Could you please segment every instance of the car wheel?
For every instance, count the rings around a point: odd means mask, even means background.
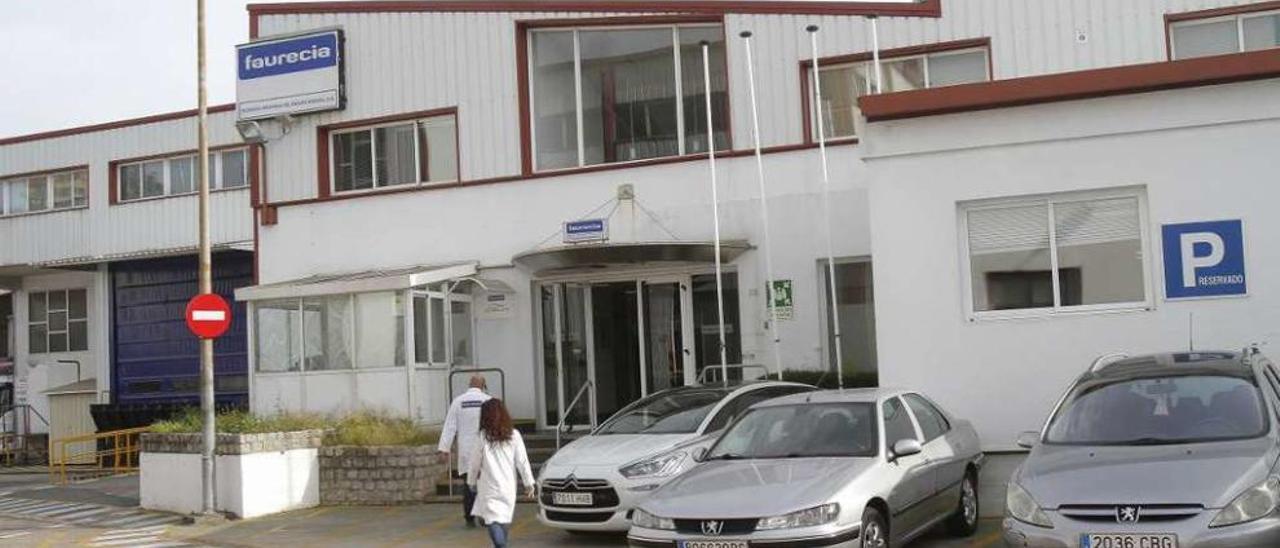
[[[862,548],[890,548],[889,530],[885,519],[878,510],[873,507],[868,507],[864,512],[862,520],[861,545]]]
[[[947,522],[948,530],[952,535],[960,537],[968,537],[974,534],[978,528],[979,504],[979,499],[975,475],[971,473],[966,475],[961,485],[961,491],[958,505],[954,513]]]

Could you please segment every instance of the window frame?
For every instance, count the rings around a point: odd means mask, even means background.
[[[328,173],[327,180],[322,182],[323,196],[351,196],[455,184],[461,181],[461,145],[457,109],[450,109],[409,114],[401,117],[393,117],[320,128],[324,141],[322,146],[327,156],[324,162]],[[378,186],[378,170],[376,129],[412,125],[415,145],[414,160],[418,181],[391,185]],[[337,162],[335,141],[338,136],[351,134],[369,132],[373,187],[340,191],[337,187]],[[455,158],[455,175],[453,179],[436,181],[422,180],[424,175],[423,153],[423,123],[440,118],[453,118]]]
[[[994,62],[991,39],[987,37],[926,44],[880,50],[880,63],[916,58],[924,58],[923,65],[926,85],[925,89],[933,89],[929,84],[928,57],[934,56],[955,55],[980,51],[985,53],[986,82],[994,81]],[[818,142],[816,131],[816,117],[817,111],[814,99],[813,70],[813,59],[804,59],[800,61],[801,114],[804,144],[814,144]],[[868,51],[856,53],[819,58],[820,71],[873,63],[875,53]],[[855,135],[839,137],[826,135],[826,144],[856,143],[865,125],[864,116],[859,116],[855,124]]]
[[[959,202],[957,206],[958,243],[964,314],[969,322],[992,320],[1012,320],[1028,318],[1063,317],[1103,313],[1116,313],[1154,310],[1156,305],[1155,286],[1153,279],[1153,255],[1157,251],[1152,247],[1147,194],[1145,186],[1064,192]],[[1098,201],[1109,199],[1137,199],[1142,261],[1144,300],[1121,303],[1090,304],[1067,306],[1061,305],[1061,290],[1059,283],[1058,247],[1055,228],[1053,204]],[[1046,205],[1049,224],[1050,271],[1053,282],[1054,305],[1049,307],[984,311],[977,311],[974,303],[972,261],[969,241],[968,218],[970,212],[1024,206]]]
[[[198,151],[185,151],[138,158],[109,161],[109,180],[112,205],[122,205],[171,198],[194,196],[199,194],[199,181],[196,175],[198,159]],[[250,145],[245,144],[215,146],[209,149],[209,172],[212,176],[210,183],[210,192],[247,190],[251,188],[256,177],[254,156]],[[142,196],[135,198],[125,198],[124,187],[125,183],[124,168],[136,166],[141,170],[143,165],[160,162],[164,189],[161,194],[153,196]],[[227,188],[224,183],[223,155],[238,151],[243,152],[244,158],[243,173],[245,184]],[[178,193],[173,193],[173,161],[192,158],[192,190]],[[146,185],[140,178],[139,185]],[[144,187],[139,187],[140,194]]]
[[[361,367],[359,363],[360,330],[355,298],[359,294],[391,293],[403,298],[405,290],[386,290],[287,297],[255,301],[250,312],[252,331],[250,338],[253,342],[252,355],[252,374],[269,376],[294,375],[326,375],[355,374],[373,372],[399,371],[411,364],[408,354],[402,354],[404,363],[398,364]],[[349,348],[351,364],[346,368],[318,369],[307,369],[308,346],[306,339],[307,332],[306,305],[308,300],[326,300],[340,297],[346,301],[351,314],[346,330],[351,343]],[[258,341],[261,336],[261,326],[257,316],[261,308],[261,303],[290,302],[294,306],[290,308],[274,307],[272,309],[296,312],[298,316],[296,331],[290,335],[297,338],[298,350],[298,370],[287,369],[264,371],[260,360],[261,349]],[[409,324],[403,315],[411,312],[401,301],[399,327],[406,329]],[[407,335],[401,339],[402,352],[411,352],[412,339]],[[290,362],[295,357],[290,349]],[[322,331],[322,341],[328,336]],[[321,346],[326,346],[327,340]]]
[[[523,170],[526,175],[566,173],[646,164],[650,162],[702,156],[708,152],[687,153],[681,46],[679,28],[717,28],[721,30],[726,48],[725,80],[726,88],[725,147],[715,149],[718,154],[726,154],[733,150],[731,73],[728,51],[730,41],[724,18],[680,17],[659,17],[621,18],[616,21],[584,19],[580,21],[522,21],[519,44],[522,49],[518,57],[522,72],[519,93],[524,104],[521,109],[522,147],[525,160]],[[672,42],[673,72],[675,82],[677,150],[677,155],[590,164],[586,163],[586,144],[584,133],[582,60],[580,33],[595,31],[646,30],[651,29],[670,29]],[[555,168],[538,168],[537,132],[535,112],[536,98],[534,82],[534,36],[539,33],[569,32],[573,33],[575,112],[577,147],[577,165]],[[716,147],[713,141],[708,147]]]
[[[923,431],[907,403],[898,394],[882,399],[877,406],[877,416],[882,439],[881,448],[886,459],[893,459],[892,446],[906,437],[890,442],[889,437],[888,418],[885,412],[885,407],[896,401],[901,408],[912,428],[914,439],[923,445]]]
[[[86,209],[90,207],[91,183],[89,165],[81,165],[49,170],[8,175],[0,175],[0,219],[5,219]],[[9,192],[10,186],[19,182],[25,185],[29,185],[31,180],[37,178],[44,179],[46,208],[34,211],[29,210],[30,199],[28,192],[27,203],[27,211],[15,212],[10,211],[13,205]],[[56,207],[54,177],[65,175],[72,177],[72,205],[64,207]],[[83,173],[84,182],[83,203],[76,203],[76,189],[75,182],[77,173]]]
[[[78,287],[29,291],[25,293],[26,310],[25,323],[28,348],[28,353],[32,355],[45,355],[87,352],[91,350],[89,325],[90,311],[90,300],[88,288]],[[49,295],[62,292],[64,300],[64,307],[56,310],[67,315],[65,328],[55,331],[66,337],[66,348],[62,350],[52,350],[50,342],[51,338],[55,333],[50,327],[49,315],[51,312]],[[81,323],[85,325],[85,347],[81,349],[73,348],[71,342],[71,327],[72,323]],[[83,292],[85,296],[84,317],[71,318],[71,301],[70,297],[73,292]],[[45,341],[44,350],[40,352],[33,351],[30,345],[32,327],[41,325],[45,327],[44,337]],[[42,295],[44,299],[45,320],[41,321],[32,321],[30,304],[32,297]]]
[[[1280,3],[1269,2],[1260,4],[1237,6],[1202,12],[1192,12],[1184,14],[1166,14],[1167,56],[1169,60],[1177,60],[1192,59],[1197,57],[1178,58],[1174,30],[1181,27],[1188,27],[1233,21],[1236,29],[1235,40],[1236,50],[1221,55],[1226,55],[1244,53],[1251,50],[1245,50],[1245,35],[1244,28],[1246,20],[1263,17],[1280,16]],[[1280,48],[1280,46],[1274,46],[1259,51]]]
[[[415,318],[411,320],[413,332],[410,354],[406,355],[406,361],[419,369],[447,369],[451,367],[473,365],[465,363],[449,364],[456,359],[450,348],[454,334],[451,321],[443,321],[442,337],[449,339],[450,346],[445,346],[444,361],[435,361],[434,323],[439,320],[452,319],[452,303],[463,302],[470,304],[470,322],[472,326],[469,335],[469,346],[472,355],[467,359],[474,363],[476,356],[476,330],[475,326],[476,314],[474,299],[471,294],[450,292],[447,296],[443,289],[430,289],[420,288],[410,290],[409,300],[410,312],[412,316],[415,299],[422,298],[425,302],[424,315],[427,323],[420,329],[428,339],[425,346],[427,361],[421,361],[417,359],[418,326]],[[436,318],[431,306],[432,300],[440,300],[442,318]]]
[[[944,437],[953,429],[952,421],[932,400],[922,394],[914,392],[901,394],[900,397],[916,420],[917,425],[920,429],[920,432],[925,444],[937,439]],[[941,421],[942,431],[936,436],[929,438],[922,421],[919,415],[911,404],[912,398],[918,399],[924,406],[926,410],[931,412],[937,416]]]

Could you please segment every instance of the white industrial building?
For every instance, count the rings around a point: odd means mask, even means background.
[[[337,86],[304,97],[323,108],[240,123],[253,165],[250,191],[232,194],[246,215],[218,242],[253,244],[256,282],[235,292],[248,307],[249,402],[254,411],[384,409],[438,422],[468,371],[483,369],[518,417],[548,428],[562,421],[585,424],[657,389],[693,382],[720,362],[708,142],[716,145],[729,363],[775,367],[765,294],[763,204],[767,203],[774,278],[790,282],[777,331],[783,369],[833,371],[823,181],[814,104],[820,104],[830,163],[832,255],[835,259],[844,371],[878,373],[881,383],[918,387],[976,424],[990,450],[1011,449],[1016,432],[1037,427],[1064,384],[1102,352],[1182,349],[1194,324],[1196,346],[1235,346],[1268,340],[1278,301],[1268,292],[1274,258],[1268,255],[1267,133],[1274,133],[1280,3],[1234,0],[1051,1],[934,0],[897,5],[833,2],[453,2],[324,2],[250,5],[251,48],[338,32]],[[1242,220],[1248,294],[1167,299],[1160,234],[1169,224]],[[85,229],[79,219],[123,210],[92,189],[88,211],[38,217],[52,233],[15,237],[0,216],[6,246],[52,237],[49,249],[124,235],[124,228]],[[103,152],[116,141],[38,165],[0,140],[0,176],[86,163],[95,189],[112,160],[182,150],[191,144],[134,152]],[[758,192],[750,89],[742,31],[752,31],[767,195]],[[17,265],[128,252],[110,240],[85,251],[0,261]],[[808,26],[817,24],[823,95],[813,101]],[[884,93],[871,96],[872,28],[867,16],[876,14]],[[702,41],[711,43],[712,140],[707,138]],[[242,92],[240,114],[287,106],[259,85],[251,108]],[[228,111],[213,142],[240,144]],[[1069,228],[1050,221],[1058,204],[1075,214]],[[149,238],[157,226],[142,208],[132,206]],[[256,65],[242,81],[280,76]],[[64,156],[82,146],[46,140]],[[1074,237],[1061,251],[1039,244]],[[28,329],[19,303],[14,329]]]

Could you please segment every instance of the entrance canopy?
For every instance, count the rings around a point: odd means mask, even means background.
[[[537,275],[544,275],[570,271],[668,264],[713,264],[715,257],[715,246],[713,242],[691,241],[673,241],[669,242],[645,242],[568,245],[525,252],[513,258],[515,264]],[[733,261],[752,247],[746,241],[722,241],[721,246],[722,260],[727,263]]]
[[[247,287],[236,290],[235,296],[238,301],[253,301],[273,299],[284,299],[326,295],[406,290],[454,280],[467,279],[475,280],[484,289],[491,285],[502,288],[508,287],[495,281],[479,280],[476,276],[479,267],[475,261],[445,265],[408,267],[388,270],[374,270],[343,274],[313,276],[297,280]]]

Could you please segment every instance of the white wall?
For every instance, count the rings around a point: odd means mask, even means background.
[[[319,468],[318,449],[311,448],[241,455],[220,455],[215,457],[216,499],[215,509],[245,519],[317,506],[319,502]],[[143,508],[185,514],[196,514],[203,510],[199,454],[157,453],[143,452],[140,458],[140,504]]]
[[[113,205],[109,205],[109,162],[196,149],[196,117],[171,120],[10,144],[0,144],[0,180],[14,174],[89,165],[89,208],[0,218],[0,266],[32,264],[60,261],[93,262],[97,258],[152,251],[197,247],[197,200],[194,195]],[[249,206],[249,189],[214,192],[211,199],[211,237],[215,245],[252,241],[252,210]],[[209,116],[210,146],[217,146],[243,143],[234,127],[234,112],[217,112]]]
[[[1194,314],[1196,348],[1237,350],[1252,342],[1280,342],[1280,276],[1280,251],[1274,243],[1280,224],[1274,208],[1280,197],[1275,181],[1274,137],[1280,129],[1280,80],[1267,81],[933,117],[873,124],[870,138],[872,248],[875,254],[877,331],[882,383],[923,389],[959,416],[975,421],[986,449],[1012,449],[1017,432],[1038,429],[1061,392],[1100,354],[1115,351],[1139,353],[1187,349],[1189,315]],[[1145,186],[1149,210],[1149,276],[1155,299],[1154,309],[999,321],[969,320],[965,314],[957,215],[957,201],[1135,185]],[[1250,295],[1246,298],[1169,302],[1164,300],[1159,231],[1161,224],[1243,218]]]

